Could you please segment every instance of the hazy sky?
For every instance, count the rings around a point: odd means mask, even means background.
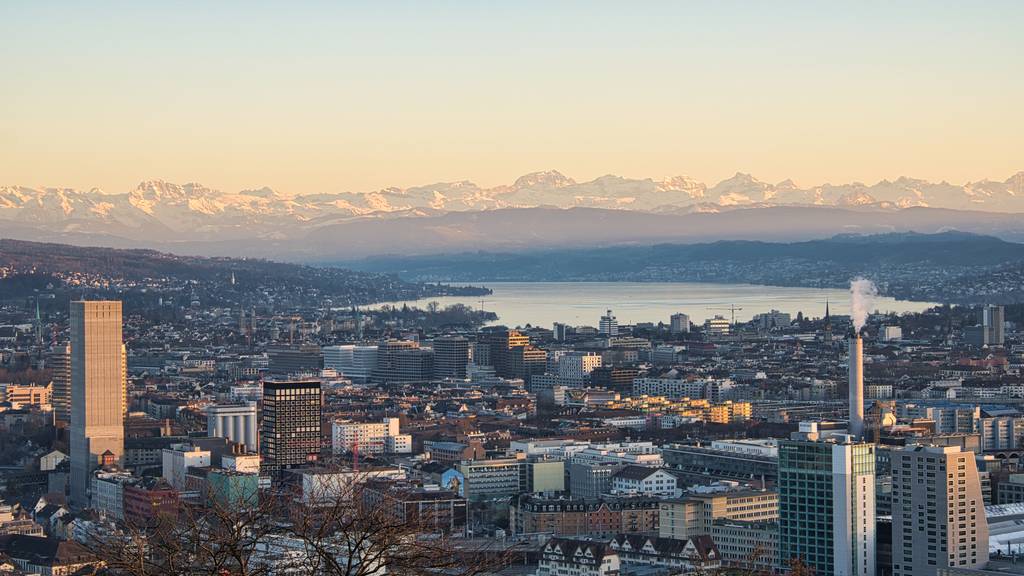
[[[684,174],[712,183],[743,170],[770,182],[792,177],[801,185],[910,176],[955,182],[1005,178],[1024,167],[1024,2],[766,2],[365,2],[45,2],[0,0],[0,184],[61,186],[126,191],[142,180],[196,181],[228,191],[267,185],[290,193],[352,191],[465,179],[487,186],[506,183],[526,172],[555,168],[580,181],[608,173],[640,178]]]

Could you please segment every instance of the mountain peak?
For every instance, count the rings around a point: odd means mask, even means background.
[[[514,183],[512,188],[517,189],[521,189],[543,187],[560,188],[572,185],[577,183],[573,179],[566,176],[556,170],[549,170],[530,173],[519,177]]]

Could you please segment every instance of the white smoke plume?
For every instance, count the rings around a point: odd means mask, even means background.
[[[877,289],[874,283],[870,280],[863,278],[857,278],[852,280],[850,285],[851,297],[851,316],[855,331],[859,333],[866,323],[867,318],[872,308],[874,299],[877,295]]]

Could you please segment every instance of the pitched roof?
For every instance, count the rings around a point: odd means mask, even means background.
[[[91,552],[79,543],[71,541],[63,541],[47,537],[14,534],[12,535],[0,535],[0,550],[12,558],[23,560],[38,566],[63,566],[87,563],[96,560]]]
[[[560,553],[564,558],[569,559],[575,558],[578,552],[587,555],[595,560],[599,560],[603,558],[607,555],[618,555],[606,543],[597,541],[587,540],[579,540],[564,538],[552,538],[545,546],[544,553],[553,553],[560,549]]]

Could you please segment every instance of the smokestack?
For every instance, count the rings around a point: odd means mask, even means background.
[[[854,330],[849,346],[849,434],[863,441],[864,429],[864,401],[863,378],[863,341],[859,332]]]

